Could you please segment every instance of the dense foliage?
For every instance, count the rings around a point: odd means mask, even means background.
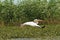
[[[2,2],[1,1],[1,0],[0,1],[0,24],[6,24],[4,25],[8,24],[12,24],[17,25],[15,24],[20,25],[18,24],[22,23],[26,21],[30,21],[37,18],[38,19],[48,20],[53,21],[54,21],[58,20],[56,21],[60,20],[59,16],[60,18],[60,11],[59,13],[60,9],[60,1],[58,0],[48,0],[50,1],[44,0],[21,0],[23,1],[19,0],[17,4],[14,4],[13,1],[15,0],[6,0]],[[20,3],[20,1],[21,1],[21,2]]]

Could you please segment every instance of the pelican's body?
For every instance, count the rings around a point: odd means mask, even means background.
[[[35,20],[30,22],[26,22],[22,24],[21,23],[21,27],[27,25],[35,27],[40,27],[40,28],[42,27],[38,25],[38,21],[42,21],[43,20],[39,20],[35,19]]]
[[[38,23],[33,22],[26,22],[22,24],[25,25],[29,25],[35,27],[40,27],[40,26],[36,24]]]

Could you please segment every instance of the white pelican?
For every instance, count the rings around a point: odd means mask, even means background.
[[[35,19],[35,20],[30,22],[26,22],[22,24],[21,23],[21,27],[26,26],[24,25],[28,25],[34,27],[40,27],[40,28],[42,27],[38,25],[39,20],[40,21],[44,21],[42,20]]]

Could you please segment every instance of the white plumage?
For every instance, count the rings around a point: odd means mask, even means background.
[[[31,22],[26,22],[22,25],[29,25],[35,27],[40,27],[40,26],[36,24],[38,23]]]
[[[41,20],[35,19],[34,21],[28,22],[23,23],[21,26],[30,25],[28,26],[38,27],[42,27],[38,25],[38,21],[43,21]]]

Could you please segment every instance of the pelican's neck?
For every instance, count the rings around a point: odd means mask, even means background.
[[[38,24],[38,20],[36,19],[33,21],[37,24]]]
[[[37,24],[39,23],[37,22],[33,22]]]

